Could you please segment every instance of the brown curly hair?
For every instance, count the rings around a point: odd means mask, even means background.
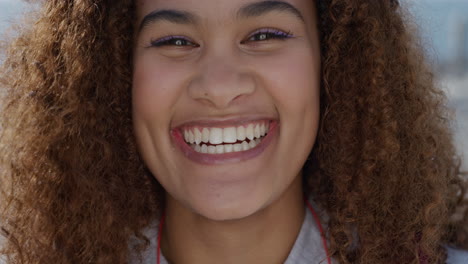
[[[158,219],[164,191],[145,167],[137,152],[132,131],[131,104],[131,61],[135,18],[133,0],[49,0],[44,2],[38,18],[4,49],[5,57],[0,74],[2,112],[0,126],[0,213],[1,233],[7,240],[0,254],[9,263],[126,263],[132,251],[141,252],[149,243],[142,230]],[[452,141],[449,112],[446,108],[444,95],[434,84],[433,75],[425,61],[403,9],[394,0],[321,0],[317,2],[320,23],[322,54],[321,124],[316,143],[304,168],[307,188],[329,215],[328,232],[332,255],[341,263],[418,263],[422,260],[437,264],[445,258],[442,245],[451,244],[468,249],[468,215],[464,198],[466,189]],[[128,242],[132,236],[141,242],[130,248]]]

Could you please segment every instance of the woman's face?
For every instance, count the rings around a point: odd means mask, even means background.
[[[308,0],[261,1],[251,0],[137,0],[136,4],[137,18],[134,52],[133,99],[133,116],[134,128],[139,150],[147,166],[168,193],[168,197],[191,211],[214,220],[239,219],[250,215],[264,208],[283,195],[296,177],[300,177],[300,171],[315,141],[319,116],[319,90],[320,54],[314,1]]]

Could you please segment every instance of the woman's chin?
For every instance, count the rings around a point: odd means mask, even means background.
[[[255,214],[266,206],[268,202],[268,198],[256,197],[252,195],[245,195],[243,196],[239,196],[234,199],[215,197],[209,200],[192,198],[188,205],[188,206],[193,213],[207,219],[214,221],[230,221],[243,219]]]
[[[256,203],[252,203],[248,205],[229,206],[219,207],[221,206],[212,207],[207,207],[197,208],[196,213],[201,216],[207,219],[214,221],[232,221],[244,219],[254,214],[262,209],[262,206]]]

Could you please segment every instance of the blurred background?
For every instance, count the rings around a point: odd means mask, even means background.
[[[433,65],[437,79],[441,86],[446,92],[449,100],[450,106],[455,112],[455,118],[454,128],[456,145],[463,160],[463,169],[468,171],[468,0],[404,0],[418,26],[426,52]]]
[[[456,118],[454,124],[455,139],[458,150],[463,159],[463,168],[468,171],[468,0],[399,0],[410,12],[412,16],[412,20],[417,24],[422,41],[431,62],[436,72],[437,80],[448,95],[450,106],[454,111]],[[0,34],[4,33],[12,23],[19,22],[22,14],[33,7],[21,0],[0,0]]]

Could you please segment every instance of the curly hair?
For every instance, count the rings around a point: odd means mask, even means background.
[[[6,239],[0,254],[10,263],[126,263],[132,251],[141,252],[150,242],[142,230],[157,220],[163,201],[163,189],[147,169],[138,155],[132,130],[131,97],[132,68],[131,63],[135,14],[133,0],[49,0],[44,2],[38,18],[4,49],[5,57],[0,74],[1,97],[0,138],[0,213],[1,233]],[[329,215],[328,230],[332,256],[342,263],[420,263],[421,259],[429,263],[439,263],[445,259],[442,245],[451,244],[468,249],[468,216],[465,197],[466,182],[459,170],[459,160],[455,152],[450,131],[450,117],[443,94],[434,84],[434,79],[403,10],[396,1],[355,0],[318,0],[322,54],[321,123],[316,143],[304,168],[307,188]],[[128,240],[134,236],[140,242],[129,248]]]

